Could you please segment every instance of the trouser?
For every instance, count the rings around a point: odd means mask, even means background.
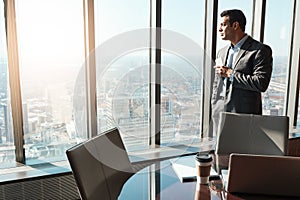
[[[220,113],[225,111],[225,102],[223,98],[222,98],[218,100],[217,101],[216,103],[212,105],[212,136],[215,137],[217,136],[218,132],[219,123],[220,119]]]

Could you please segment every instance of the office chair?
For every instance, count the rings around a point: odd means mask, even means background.
[[[130,163],[125,147],[122,141],[121,137],[117,128],[113,128],[84,142],[74,146],[66,151],[67,156],[80,194],[81,198],[85,200],[97,200],[101,199],[106,200],[116,200],[120,193],[124,183],[137,171],[151,164],[148,163],[143,165],[135,166]]]
[[[220,114],[220,123],[219,123],[216,147],[215,153],[221,155],[221,154],[240,153],[251,154],[274,155],[287,155],[287,147],[289,128],[289,118],[286,116],[274,116],[246,114],[240,114],[224,112]]]
[[[243,114],[224,112],[220,114],[220,121],[217,133],[217,137],[216,146],[214,154],[215,166],[216,171],[220,174],[223,169],[228,169],[229,159],[229,155],[232,153],[251,154],[266,155],[277,155],[282,156],[287,154],[287,148],[289,128],[289,118],[286,116],[269,116],[265,115]]]

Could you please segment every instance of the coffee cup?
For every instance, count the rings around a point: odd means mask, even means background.
[[[208,187],[205,185],[201,184],[197,184],[196,187],[194,198],[194,200],[210,200],[211,198],[211,193],[209,187]]]
[[[209,180],[210,172],[211,172],[212,160],[213,160],[211,155],[209,154],[203,154],[197,153],[196,157],[195,155],[196,168],[197,182],[201,184],[208,184]]]

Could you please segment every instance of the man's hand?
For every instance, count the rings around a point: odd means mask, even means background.
[[[220,75],[221,76],[225,78],[228,78],[232,75],[233,71],[232,69],[225,66],[216,66],[214,67],[215,69],[215,73]]]

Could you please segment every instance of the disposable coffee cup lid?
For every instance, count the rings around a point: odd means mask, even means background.
[[[196,161],[201,162],[211,162],[212,160],[212,156],[209,154],[203,154],[197,153],[196,157],[195,158]]]

